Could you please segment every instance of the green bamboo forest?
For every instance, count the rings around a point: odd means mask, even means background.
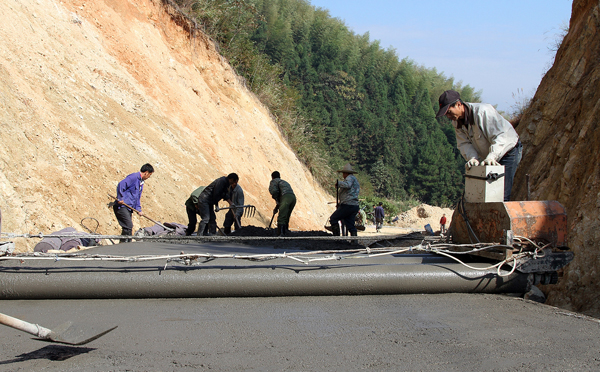
[[[331,16],[328,10],[315,7],[305,0],[176,0],[178,7],[197,23],[197,27],[210,36],[247,85],[270,110],[298,157],[327,189],[331,191],[337,175],[335,171],[349,161],[359,172],[358,177],[361,184],[361,196],[369,203],[381,200],[386,202],[387,209],[404,209],[400,205],[415,205],[421,202],[439,206],[452,206],[462,195],[464,161],[457,150],[452,126],[446,118],[436,120],[437,98],[446,89],[458,90],[465,101],[480,102],[481,92],[433,69],[426,68],[409,59],[399,59],[396,51],[382,48],[377,40],[370,40],[369,33],[361,35],[352,32],[341,20]]]

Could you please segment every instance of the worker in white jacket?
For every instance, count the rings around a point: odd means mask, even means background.
[[[491,104],[463,102],[460,98],[460,94],[453,90],[447,90],[439,98],[439,110],[436,117],[445,116],[451,120],[455,130],[457,146],[466,161],[466,168],[479,165],[501,165],[505,166],[504,187],[504,201],[509,201],[515,173],[522,156],[522,145],[518,135],[511,124],[495,110]]]

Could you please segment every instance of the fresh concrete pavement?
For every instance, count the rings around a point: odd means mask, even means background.
[[[458,371],[471,370],[515,371],[530,370],[560,371],[600,369],[600,341],[598,320],[563,310],[505,295],[481,294],[292,297],[102,300],[2,300],[2,312],[50,328],[70,320],[82,327],[107,328],[117,325],[117,329],[80,348],[34,341],[29,335],[7,327],[0,328],[3,346],[0,350],[0,370],[13,371],[188,371],[196,370],[231,371],[243,370],[264,371],[382,370],[387,371],[410,370]]]

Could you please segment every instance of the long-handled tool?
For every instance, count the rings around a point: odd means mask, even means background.
[[[92,341],[104,335],[117,328],[117,326],[96,334],[80,329],[79,327],[68,322],[52,330],[43,327],[36,324],[29,323],[13,317],[0,313],[0,323],[30,334],[36,336],[38,340],[58,343],[70,345],[83,345]]]
[[[170,232],[172,232],[176,230],[168,227],[159,222],[152,219],[144,214],[141,214],[141,216],[142,216],[164,228],[166,230]],[[139,216],[140,213],[132,207],[127,204],[123,202],[122,205],[123,205],[131,210],[136,212]],[[114,199],[118,202],[120,202],[119,199],[114,196],[113,196],[110,194],[108,194],[108,196]]]
[[[339,180],[336,180],[336,209],[339,208]]]
[[[273,211],[273,215],[269,224],[268,229],[272,229],[271,228],[274,218],[278,211],[278,207],[276,207]]]
[[[219,208],[218,205],[215,211],[232,209],[234,210],[234,214],[235,216],[235,211],[239,208],[243,208],[244,210],[242,216],[246,218],[250,218],[255,216],[256,211],[256,207],[252,205],[244,205],[240,206],[234,206]]]

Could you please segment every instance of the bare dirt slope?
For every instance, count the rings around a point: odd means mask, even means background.
[[[600,113],[600,9],[598,1],[586,0],[574,0],[569,30],[556,56],[554,64],[543,79],[534,97],[530,109],[526,111],[517,129],[524,144],[523,159],[517,172],[514,193],[518,200],[525,200],[527,193],[526,174],[530,175],[532,200],[558,200],[566,207],[569,226],[569,246],[575,251],[575,260],[565,269],[564,276],[558,284],[548,288],[550,304],[569,308],[600,317],[600,284],[598,272],[600,261],[600,221],[599,217],[600,199],[600,153],[597,149],[600,139],[598,124]]]
[[[0,3],[0,185],[3,232],[51,232],[67,226],[78,227],[83,217],[94,217],[100,221],[99,233],[114,234],[121,232],[108,206],[107,192],[114,193],[117,182],[149,161],[157,171],[147,182],[142,201],[143,212],[157,220],[187,223],[184,202],[193,190],[231,172],[237,172],[246,195],[246,203],[258,206],[257,218],[245,222],[263,226],[269,221],[274,204],[267,190],[271,171],[277,170],[291,183],[299,199],[291,222],[292,228],[313,229],[320,227],[331,211],[326,204],[330,199],[296,158],[267,111],[247,89],[216,50],[212,42],[198,30],[188,33],[190,25],[164,0],[5,0]],[[134,217],[135,228],[153,224]],[[32,245],[17,241],[22,250]]]

